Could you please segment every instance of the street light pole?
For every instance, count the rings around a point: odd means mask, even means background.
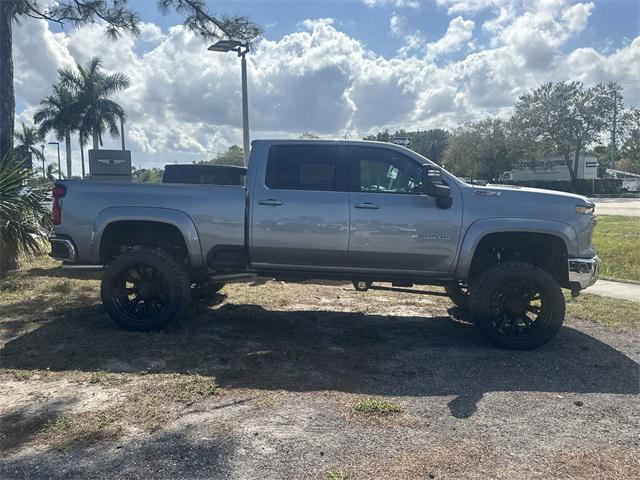
[[[243,139],[243,147],[244,165],[246,166],[248,162],[250,148],[249,127],[248,100],[247,74],[246,55],[249,51],[249,45],[237,40],[220,40],[208,48],[209,51],[223,52],[227,52],[231,51],[236,52],[241,59],[242,104]]]
[[[247,75],[246,57],[245,56],[248,51],[248,47],[242,54],[238,53],[241,57],[242,90],[242,107],[243,129],[243,143],[244,165],[247,166],[248,162],[250,148],[249,129],[248,106],[248,98]]]
[[[58,142],[48,142],[48,144],[55,145],[53,144],[57,145],[57,149],[58,167],[58,179],[61,179],[61,167],[60,148],[60,143]]]

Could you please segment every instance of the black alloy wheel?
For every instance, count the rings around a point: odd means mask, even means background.
[[[114,259],[107,267],[102,279],[101,294],[103,304],[110,317],[124,329],[137,331],[147,331],[161,328],[182,312],[190,297],[190,284],[186,269],[177,259],[165,251],[148,247],[140,247],[131,249]]]
[[[500,346],[512,349],[531,349],[542,345],[550,340],[559,330],[564,320],[565,310],[565,300],[559,285],[551,275],[537,266],[520,262],[507,262],[491,267],[475,280],[469,298],[470,308],[474,322],[484,335]]]
[[[120,315],[126,316],[133,322],[147,322],[156,316],[164,313],[168,307],[169,303],[166,294],[169,288],[166,280],[161,273],[152,267],[145,265],[138,265],[122,270],[114,282],[113,295],[114,305]]]
[[[503,336],[517,338],[534,335],[545,328],[551,315],[546,301],[542,298],[541,294],[535,286],[520,281],[504,284],[495,290],[490,301],[490,321],[495,329]]]

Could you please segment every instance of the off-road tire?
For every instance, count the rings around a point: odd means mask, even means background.
[[[468,311],[469,309],[469,290],[463,290],[462,286],[457,282],[452,282],[452,283],[445,285],[445,292],[452,302],[458,307],[463,310]]]
[[[157,330],[163,327],[170,321],[181,314],[188,304],[190,295],[190,283],[186,268],[174,257],[164,250],[147,247],[135,247],[117,257],[107,266],[102,279],[101,290],[102,302],[108,315],[120,326],[126,330],[139,331],[146,331]],[[132,314],[127,314],[121,304],[128,301],[121,301],[122,295],[117,295],[122,289],[123,276],[136,267],[141,269],[162,285],[162,292],[156,295],[164,304],[162,308],[156,307],[161,303],[152,298],[149,305],[155,312],[144,318],[138,319]],[[147,300],[141,303],[136,308],[146,308]],[[141,276],[140,285],[145,284],[145,280]]]
[[[565,300],[561,289],[556,280],[544,270],[531,264],[520,262],[508,262],[492,266],[475,280],[469,298],[470,311],[475,324],[486,337],[503,348],[525,350],[536,348],[546,343],[554,337],[562,326],[565,314]],[[530,320],[526,321],[515,313],[521,306],[525,309],[524,315]],[[529,291],[524,295],[517,294],[523,289]],[[508,312],[501,315],[496,315],[499,311]],[[527,311],[535,316],[533,321]],[[532,300],[523,299],[530,295]],[[507,332],[507,324],[511,329]],[[537,307],[533,302],[539,302]]]

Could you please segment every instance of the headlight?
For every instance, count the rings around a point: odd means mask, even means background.
[[[593,215],[595,207],[595,205],[593,204],[579,204],[575,206],[575,211],[578,213],[588,215]]]

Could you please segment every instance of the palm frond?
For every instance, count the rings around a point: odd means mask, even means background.
[[[20,253],[27,255],[40,253],[51,226],[48,210],[44,203],[48,189],[44,185],[31,184],[27,182],[32,179],[33,173],[25,164],[15,161],[11,152],[0,160],[0,254],[5,255],[13,255],[17,257]]]

